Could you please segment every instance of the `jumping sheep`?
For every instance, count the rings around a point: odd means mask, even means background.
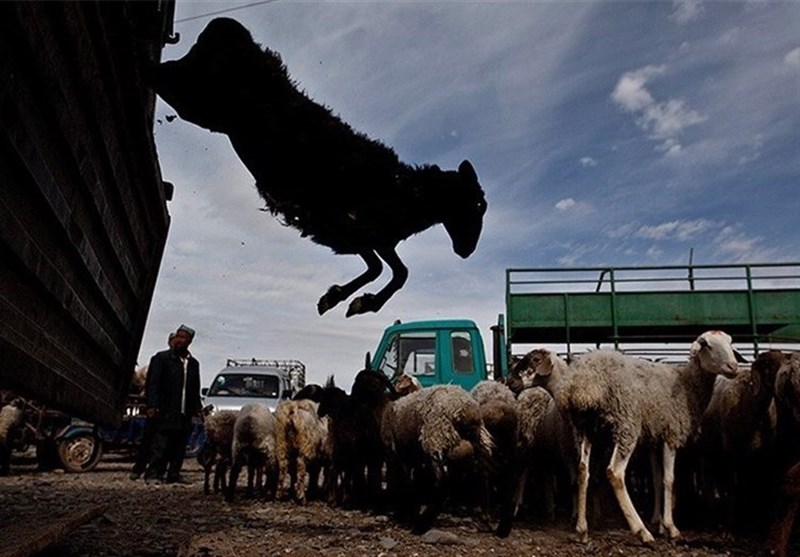
[[[389,455],[389,479],[400,506],[401,517],[409,517],[413,523],[412,531],[420,535],[431,527],[443,504],[445,476],[451,465],[465,464],[470,459],[476,460],[481,470],[487,471],[491,466],[491,457],[494,443],[490,434],[484,425],[478,403],[461,386],[441,385],[423,389],[396,400],[388,405],[383,415],[381,433]],[[426,504],[425,511],[419,512],[423,497]]]
[[[281,401],[276,408],[275,416],[276,422],[276,454],[278,466],[277,499],[284,499],[292,490],[295,498],[301,505],[306,503],[310,489],[316,488],[321,467],[330,460],[330,446],[328,442],[328,418],[320,418],[317,413],[318,403],[305,399]]]
[[[226,496],[226,501],[233,501],[238,477],[242,467],[246,464],[248,469],[247,497],[252,497],[254,493],[253,486],[254,474],[258,474],[257,486],[261,483],[261,475],[266,472],[267,479],[267,487],[273,485],[277,479],[277,464],[275,454],[276,432],[274,416],[266,405],[258,403],[253,403],[243,406],[238,415],[234,427],[234,436],[232,444],[232,464],[230,474],[230,479]],[[266,491],[274,493],[274,488]]]
[[[664,508],[661,525],[673,540],[681,535],[673,520],[673,491],[675,454],[697,429],[711,397],[717,374],[733,378],[738,372],[737,359],[742,358],[732,349],[730,336],[720,331],[706,331],[693,342],[688,363],[682,366],[659,364],[609,351],[600,350],[580,356],[570,364],[569,378],[561,388],[551,391],[559,407],[567,411],[575,429],[579,453],[577,508],[578,514],[576,530],[583,540],[588,540],[588,528],[586,518],[586,496],[592,443],[600,429],[611,433],[613,449],[607,473],[619,505],[632,532],[647,544],[654,540],[633,505],[625,484],[625,471],[634,450],[639,442],[662,446]],[[541,350],[531,361],[534,376],[544,376],[543,384],[554,367],[567,364],[545,350]]]

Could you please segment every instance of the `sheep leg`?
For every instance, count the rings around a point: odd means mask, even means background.
[[[230,479],[227,487],[225,499],[229,502],[233,501],[237,482],[243,463],[243,457],[237,454],[232,464],[230,472]]]
[[[528,478],[530,468],[527,464],[517,479],[517,483],[514,495],[514,509],[513,516],[517,517],[519,509],[522,503]]]
[[[577,517],[576,530],[582,542],[588,542],[588,525],[586,515],[587,494],[590,474],[589,470],[591,450],[591,442],[584,436],[578,435],[579,453],[578,476],[577,499]]]
[[[402,262],[396,252],[394,248],[387,249],[382,247],[381,249],[376,250],[377,255],[388,264],[392,272],[392,278],[382,289],[375,294],[365,293],[352,301],[345,315],[349,317],[353,315],[379,311],[383,306],[406,282],[408,275],[408,270]]]
[[[662,526],[668,533],[671,539],[676,539],[680,537],[680,533],[674,523],[673,513],[674,503],[674,483],[675,477],[674,470],[676,455],[676,450],[664,443],[663,452],[663,473],[664,507]]]
[[[367,265],[366,271],[349,282],[344,285],[332,285],[324,295],[320,299],[317,304],[318,313],[321,315],[348,298],[358,290],[367,284],[377,279],[380,275],[382,271],[382,265],[381,261],[374,251],[369,250],[357,252]]]
[[[306,504],[307,500],[306,495],[308,487],[307,486],[307,479],[308,475],[306,458],[301,455],[297,458],[296,465],[295,499],[301,504]]]
[[[659,533],[664,535],[664,530],[662,510],[663,504],[662,491],[661,491],[664,479],[662,473],[663,469],[658,460],[657,450],[654,448],[649,451],[650,470],[651,468],[653,490],[654,504],[652,517],[650,521],[651,525],[659,525]]]
[[[635,508],[630,497],[625,484],[625,472],[632,453],[632,449],[623,449],[619,443],[615,443],[612,453],[611,460],[607,469],[607,476],[618,502],[620,507],[632,533],[639,536],[643,543],[650,543],[654,541],[652,534],[648,531]]]
[[[248,462],[247,469],[247,486],[245,494],[246,498],[250,499],[254,497],[254,490],[253,483],[254,485],[255,466],[250,462]]]

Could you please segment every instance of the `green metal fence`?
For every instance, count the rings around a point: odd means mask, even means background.
[[[554,268],[510,269],[506,270],[506,298],[508,339],[510,343],[566,343],[568,353],[573,343],[612,344],[618,348],[620,344],[688,342],[707,329],[721,329],[731,334],[736,342],[752,344],[754,354],[763,343],[800,344],[800,263],[715,265]]]

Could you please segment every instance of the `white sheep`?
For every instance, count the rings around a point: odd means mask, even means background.
[[[310,400],[282,400],[276,408],[275,416],[276,422],[276,456],[278,465],[277,498],[282,500],[293,488],[295,499],[302,504],[306,502],[310,485],[316,488],[319,475],[322,465],[330,460],[331,450],[328,435],[328,417],[320,418],[317,413],[318,403]]]
[[[634,507],[625,485],[625,470],[636,446],[641,442],[662,447],[663,513],[661,525],[673,540],[681,535],[673,520],[674,463],[677,449],[683,446],[698,427],[712,394],[717,374],[733,377],[738,373],[737,355],[731,345],[731,337],[720,331],[708,331],[699,336],[692,345],[688,364],[678,367],[655,363],[609,351],[594,351],[576,358],[570,365],[569,377],[560,388],[551,391],[559,407],[567,411],[574,426],[579,450],[577,506],[578,513],[576,530],[583,540],[588,540],[588,527],[586,519],[586,500],[592,442],[596,432],[606,429],[611,435],[613,447],[607,475],[624,516],[632,532],[647,544],[654,540]],[[560,359],[546,351],[542,351],[530,363],[535,376],[548,376],[555,367],[563,364]]]
[[[444,481],[449,465],[457,465],[471,459],[475,459],[484,466],[490,466],[493,443],[491,435],[484,425],[478,403],[460,387],[452,385],[439,385],[411,393],[390,403],[383,414],[381,432],[389,457],[390,485],[401,506],[401,511],[409,512],[413,521],[413,532],[420,534],[431,527],[443,503],[444,495]],[[432,474],[432,485],[420,485],[422,475],[427,472]],[[426,499],[427,504],[424,512],[419,514],[420,498]],[[407,499],[411,493],[416,493],[419,498]],[[408,483],[413,473],[414,485]]]
[[[0,410],[0,475],[8,475],[10,471],[10,462],[12,449],[11,444],[13,436],[16,430],[22,423],[24,415],[24,400],[20,398],[15,398],[8,404],[3,406]]]
[[[260,487],[262,472],[267,476],[267,486],[274,485],[277,478],[277,465],[275,453],[276,434],[275,417],[266,405],[259,403],[251,403],[242,407],[234,425],[234,436],[232,446],[232,463],[226,500],[233,501],[238,476],[242,468],[246,463],[248,471],[247,497],[253,497],[253,475],[258,474],[257,487]]]
[[[210,473],[214,470],[214,493],[218,492],[220,488],[225,492],[225,474],[232,460],[231,454],[235,424],[239,412],[232,410],[220,410],[205,417],[204,423],[206,438],[202,453],[197,457],[204,469],[204,493],[208,494],[210,490]]]

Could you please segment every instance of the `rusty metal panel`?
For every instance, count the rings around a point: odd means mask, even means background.
[[[161,2],[17,2],[0,4],[0,289],[0,385],[87,419],[111,424],[118,419],[137,356],[168,231],[169,217],[153,136],[154,94],[142,81],[145,66],[158,60],[165,33],[171,32],[173,4]]]

